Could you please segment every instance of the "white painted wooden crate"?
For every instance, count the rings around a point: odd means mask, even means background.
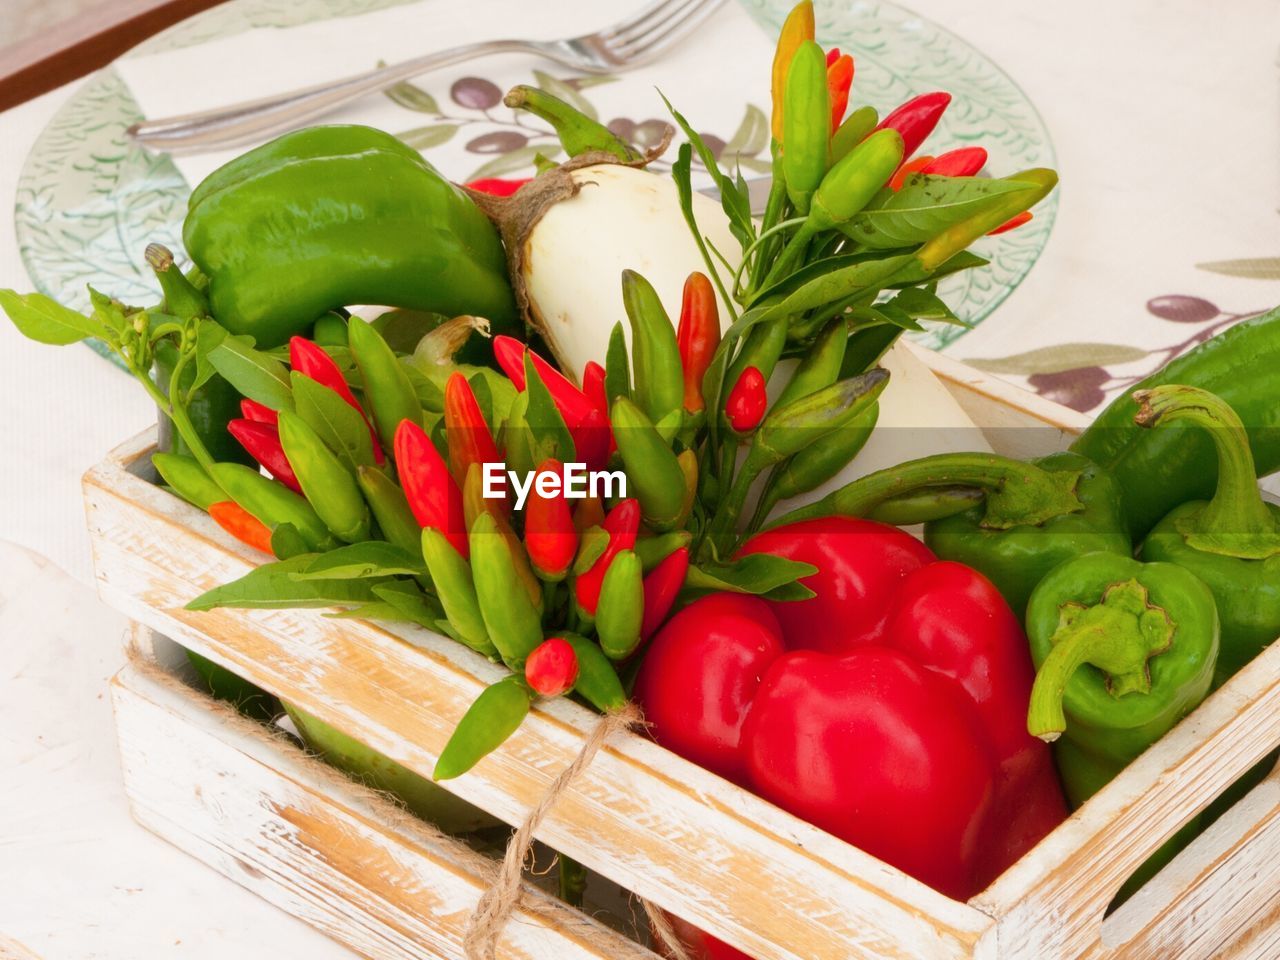
[[[1170,836],[1280,743],[1280,650],[1278,643],[1257,659],[986,890],[966,903],[957,902],[637,735],[610,742],[547,818],[537,837],[612,880],[763,960],[1074,960],[1079,957],[1166,960],[1274,960],[1280,956],[1280,774],[1263,781],[1123,906],[1105,918],[1106,907],[1127,877]],[[222,664],[417,772],[428,776],[453,727],[476,695],[503,671],[460,645],[417,628],[325,619],[316,611],[187,611],[190,598],[247,572],[262,557],[224,535],[208,517],[143,479],[154,438],[148,433],[126,444],[85,476],[85,494],[100,593],[115,608]],[[598,717],[569,701],[540,704],[508,743],[448,788],[507,823],[518,823],[553,779],[575,757]],[[1000,452],[1021,457],[1060,448],[1084,424],[1084,417],[943,358],[928,361]],[[323,888],[388,937],[409,938],[459,922],[455,909],[421,917],[411,933],[368,906],[379,891]],[[165,747],[171,769],[189,770],[204,761]],[[395,831],[385,831],[370,857],[396,844]],[[167,790],[162,776],[134,793]],[[413,884],[413,867],[400,867],[404,884]],[[142,724],[133,735],[163,738]],[[402,957],[390,947],[369,956]]]

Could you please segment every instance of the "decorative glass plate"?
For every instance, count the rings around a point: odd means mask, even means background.
[[[181,225],[190,188],[170,158],[150,155],[127,141],[123,131],[142,114],[119,74],[109,67],[91,76],[52,119],[27,156],[15,199],[15,222],[20,252],[37,289],[72,307],[87,307],[87,283],[128,302],[143,303],[157,299],[158,289],[142,262],[141,252],[148,242],[162,242],[180,251]],[[954,101],[927,145],[932,153],[979,142],[990,151],[989,168],[1000,173],[1055,164],[1054,151],[1043,122],[1028,98],[1000,68],[955,35],[891,2],[854,2],[818,9],[818,39],[854,54],[857,66],[853,101],[885,109],[927,90],[947,89]],[[1021,229],[980,242],[974,249],[991,259],[991,266],[943,280],[941,293],[961,319],[974,326],[991,313],[1025,277],[1049,238],[1057,206],[1057,191],[1037,208],[1035,219]],[[193,46],[259,26],[281,28],[339,16],[352,16],[402,4],[411,0],[232,0],[164,31],[127,55]],[[739,131],[714,139],[734,149],[748,176],[760,168],[767,146],[760,110],[748,105]],[[527,138],[494,133],[484,137],[488,176],[524,166],[514,154],[534,149]],[[774,36],[791,0],[741,0],[751,16]],[[943,347],[965,333],[965,327],[939,325],[915,336],[930,347]],[[433,87],[430,74],[408,92],[425,93],[428,107],[448,100],[452,91]],[[405,137],[430,156],[439,145],[431,132],[448,124],[422,127],[418,118],[417,138]],[[544,78],[564,91],[585,90],[592,79]],[[621,131],[641,141],[649,122]],[[406,108],[423,110],[423,104],[403,103]]]

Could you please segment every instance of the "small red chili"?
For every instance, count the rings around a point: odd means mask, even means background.
[[[237,419],[228,422],[227,429],[252,457],[277,480],[296,493],[302,492],[296,475],[284,452],[279,435],[278,426],[272,423],[245,419]]]
[[[684,391],[683,409],[692,413],[705,409],[702,393],[702,381],[711,363],[720,340],[720,329],[717,299],[711,282],[705,273],[694,271],[686,280],[683,290],[682,306],[677,333],[678,348],[683,371]]]
[[[973,176],[979,173],[988,159],[988,154],[985,148],[977,146],[956,149],[940,154],[920,171],[926,175],[949,176]]]
[[[234,501],[221,501],[210,504],[208,511],[210,516],[222,529],[241,542],[272,556],[271,530]]]
[[[757,427],[763,418],[767,407],[766,381],[758,368],[749,365],[742,373],[730,391],[725,406],[725,413],[731,427],[734,431],[741,433],[749,432]]]
[[[241,398],[240,405],[242,416],[247,420],[274,425],[278,424],[278,412],[263,404],[247,398]]]
[[[579,668],[576,652],[568,641],[560,637],[552,637],[545,640],[530,653],[525,662],[525,679],[529,686],[540,695],[548,698],[562,695],[572,689],[577,680]]]
[[[1033,219],[1033,214],[1029,211],[1024,211],[1011,218],[1003,224],[989,232],[987,236],[995,236],[1010,231],[1019,227]]]
[[[466,187],[477,192],[502,197],[510,196],[516,192],[523,186],[530,182],[532,178],[516,179],[490,178],[482,178],[465,183]]]

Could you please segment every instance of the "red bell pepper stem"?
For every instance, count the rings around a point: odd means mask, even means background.
[[[768,401],[764,376],[758,368],[749,365],[742,373],[731,389],[725,404],[725,413],[731,428],[738,433],[746,433],[756,428],[764,417]]]
[[[501,457],[475,395],[466,377],[461,372],[453,372],[446,382],[443,403],[443,419],[447,435],[450,470],[458,485],[464,485],[471,466],[476,463],[482,470],[485,463],[501,463]]]
[[[920,171],[926,175],[947,176],[975,176],[982,170],[988,158],[987,149],[978,146],[955,149],[939,155]]]
[[[482,178],[465,183],[467,188],[478,192],[501,197],[511,196],[533,178],[515,179],[491,178]]]
[[[335,392],[363,417],[369,429],[376,463],[382,464],[385,460],[376,432],[360,404],[355,397],[336,363],[324,349],[312,341],[295,335],[289,342],[290,365],[293,370]]]
[[[208,511],[210,516],[222,529],[241,542],[270,555],[274,555],[271,544],[271,530],[234,501],[221,501],[210,504]]]
[[[689,551],[687,547],[680,547],[664,558],[643,580],[644,599],[643,616],[640,639],[647,640],[652,637],[666,619],[685,580],[689,564]]]
[[[829,52],[828,59],[827,84],[832,113],[831,131],[835,132],[843,119],[848,103],[851,86],[854,76],[854,61],[850,55],[841,55],[832,60]]]
[[[543,358],[519,341],[507,336],[497,336],[493,343],[495,357],[499,365],[520,392],[526,389],[524,358],[526,351],[531,355],[534,367],[545,383],[554,402],[571,431],[585,419],[594,406],[588,398],[570,381]]]
[[[889,188],[895,192],[900,191],[908,177],[915,173],[924,171],[936,158],[928,155],[923,155],[904,162],[891,177],[888,184]]]
[[[241,398],[240,405],[242,416],[247,420],[274,425],[278,425],[278,411],[256,401],[246,398]]]
[[[936,126],[952,98],[949,93],[939,91],[920,95],[902,104],[882,120],[876,129],[896,129],[903,138],[903,157],[910,158]]]
[[[529,686],[541,696],[550,698],[560,696],[572,689],[577,680],[579,669],[578,659],[573,646],[562,637],[552,637],[545,640],[530,653],[525,663],[525,679]]]
[[[578,536],[569,503],[562,488],[553,496],[544,497],[539,491],[537,477],[547,473],[563,479],[563,463],[549,458],[538,467],[524,510],[524,543],[531,562],[538,575],[546,580],[557,581],[563,578],[571,566],[578,547]]]
[[[677,334],[677,343],[683,370],[684,394],[684,409],[692,413],[704,409],[702,382],[720,341],[720,325],[715,290],[706,274],[696,271],[688,276],[683,289],[682,305]]]
[[[1010,231],[1019,227],[1030,221],[1033,217],[1032,212],[1028,210],[1020,213],[1011,218],[1003,224],[992,230],[986,235],[990,236],[995,236]]]
[[[283,450],[279,435],[278,427],[274,424],[245,419],[238,419],[228,422],[227,430],[244,447],[247,452],[277,480],[296,493],[302,493],[298,479]]]
[[[421,426],[408,419],[401,421],[394,436],[394,452],[401,483],[413,514],[420,525],[438,530],[464,559],[469,557],[469,545],[461,490],[449,471],[448,466]]]
[[[577,606],[590,617],[595,615],[605,574],[616,555],[622,551],[632,549],[635,544],[641,520],[641,510],[638,500],[632,498],[621,501],[606,515],[602,527],[611,536],[604,552],[586,572],[577,577],[574,583],[574,592]]]

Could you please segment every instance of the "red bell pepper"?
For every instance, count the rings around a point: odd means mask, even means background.
[[[962,565],[936,561],[929,549],[894,527],[850,518],[820,518],[766,531],[749,542],[743,552],[767,552],[816,565],[819,572],[803,580],[816,596],[803,601],[773,603],[728,593],[702,598],[677,613],[653,639],[635,689],[658,741],[956,898],[972,896],[1067,816],[1048,750],[1025,731],[1025,714],[1034,675],[1025,639],[1011,611],[985,577]]]

